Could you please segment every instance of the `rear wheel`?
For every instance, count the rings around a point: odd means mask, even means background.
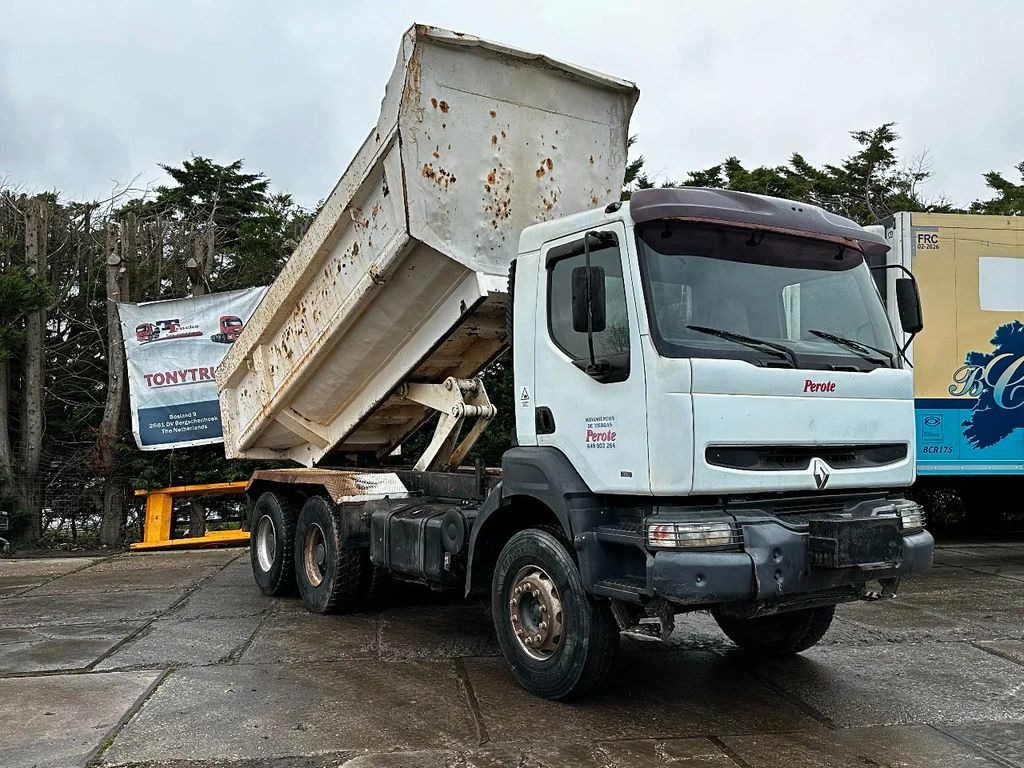
[[[751,619],[733,619],[716,616],[716,621],[724,633],[737,645],[746,650],[766,656],[782,656],[800,653],[816,644],[827,633],[834,615],[835,605],[806,609]]]
[[[254,579],[261,591],[270,596],[279,596],[294,593],[295,582],[292,552],[295,532],[295,514],[286,496],[270,491],[262,493],[254,506],[250,521],[250,558]]]
[[[368,548],[347,549],[343,546],[339,513],[335,506],[323,496],[313,496],[306,501],[298,517],[294,545],[294,557],[296,565],[296,580],[305,605],[309,610],[319,613],[328,613],[352,610],[364,606],[373,584],[374,569],[370,561]]]
[[[533,693],[550,699],[561,699],[586,693],[599,685],[611,667],[618,647],[618,629],[607,604],[594,600],[585,592],[577,565],[560,539],[547,530],[529,529],[517,533],[507,542],[498,559],[492,585],[492,611],[496,632],[503,655],[518,683]]]

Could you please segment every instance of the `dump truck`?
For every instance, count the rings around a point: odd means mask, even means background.
[[[643,189],[621,203],[629,120],[639,94],[634,84],[542,56],[435,28],[415,26],[406,33],[375,126],[216,372],[228,457],[291,460],[297,467],[258,471],[250,478],[250,553],[255,582],[269,596],[298,590],[312,612],[347,610],[364,605],[392,578],[489,598],[498,642],[514,678],[535,695],[558,699],[592,690],[610,670],[621,636],[661,643],[683,611],[709,611],[737,645],[765,654],[799,653],[823,637],[840,602],[893,596],[900,578],[930,566],[933,544],[918,506],[903,495],[915,477],[912,383],[868,267],[888,250],[884,238],[818,208],[772,198],[705,189]],[[509,348],[513,368],[515,429],[498,469],[460,466],[496,412],[479,374]],[[903,329],[917,331],[921,316],[911,278],[900,276]],[[410,438],[423,428],[430,433],[413,456]]]
[[[975,521],[984,524],[986,517],[1000,514],[1000,505],[985,502],[993,496],[1012,497],[1024,474],[1024,308],[1024,221],[1021,217],[974,214],[945,214],[900,212],[878,227],[891,247],[886,261],[913,271],[919,279],[923,306],[929,320],[928,328],[908,344],[907,354],[914,366],[914,377],[918,486],[922,491],[954,490],[963,498]],[[880,284],[884,297],[894,299],[892,285]],[[895,300],[889,300],[890,312],[896,317]]]

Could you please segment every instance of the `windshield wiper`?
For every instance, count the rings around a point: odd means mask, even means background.
[[[827,332],[815,329],[808,329],[808,332],[816,336],[852,350],[864,359],[874,363],[883,363],[887,361],[890,367],[893,367],[895,362],[893,354],[883,349],[869,345],[865,343],[850,339]],[[880,359],[871,355],[871,351],[883,355],[885,359]]]
[[[799,368],[794,351],[780,344],[757,338],[736,333],[722,329],[698,325],[686,325],[688,329],[707,334],[712,335],[763,351],[775,357],[785,359],[791,363],[794,368]]]

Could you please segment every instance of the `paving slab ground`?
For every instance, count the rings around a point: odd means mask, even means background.
[[[682,616],[668,644],[651,648],[624,643],[606,690],[569,705],[534,699],[513,684],[498,653],[486,602],[465,602],[413,588],[398,588],[377,611],[341,616],[309,615],[297,598],[267,599],[252,585],[247,552],[239,549],[0,561],[0,767],[271,768],[427,768],[703,766],[707,768],[861,767],[950,768],[1024,765],[1024,547],[1009,541],[939,547],[933,571],[903,585],[896,601],[843,605],[824,641],[798,658],[761,661],[735,649],[706,614]]]
[[[160,672],[125,672],[121,673],[70,674],[0,679],[0,765],[10,768],[22,766],[65,768],[86,763],[112,734],[113,730],[144,698],[161,676]]]

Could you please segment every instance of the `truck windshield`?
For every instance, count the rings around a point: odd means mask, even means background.
[[[640,262],[653,341],[663,356],[736,358],[767,365],[866,370],[897,365],[894,336],[862,252],[851,246],[770,232],[706,224],[654,221],[638,227]]]

